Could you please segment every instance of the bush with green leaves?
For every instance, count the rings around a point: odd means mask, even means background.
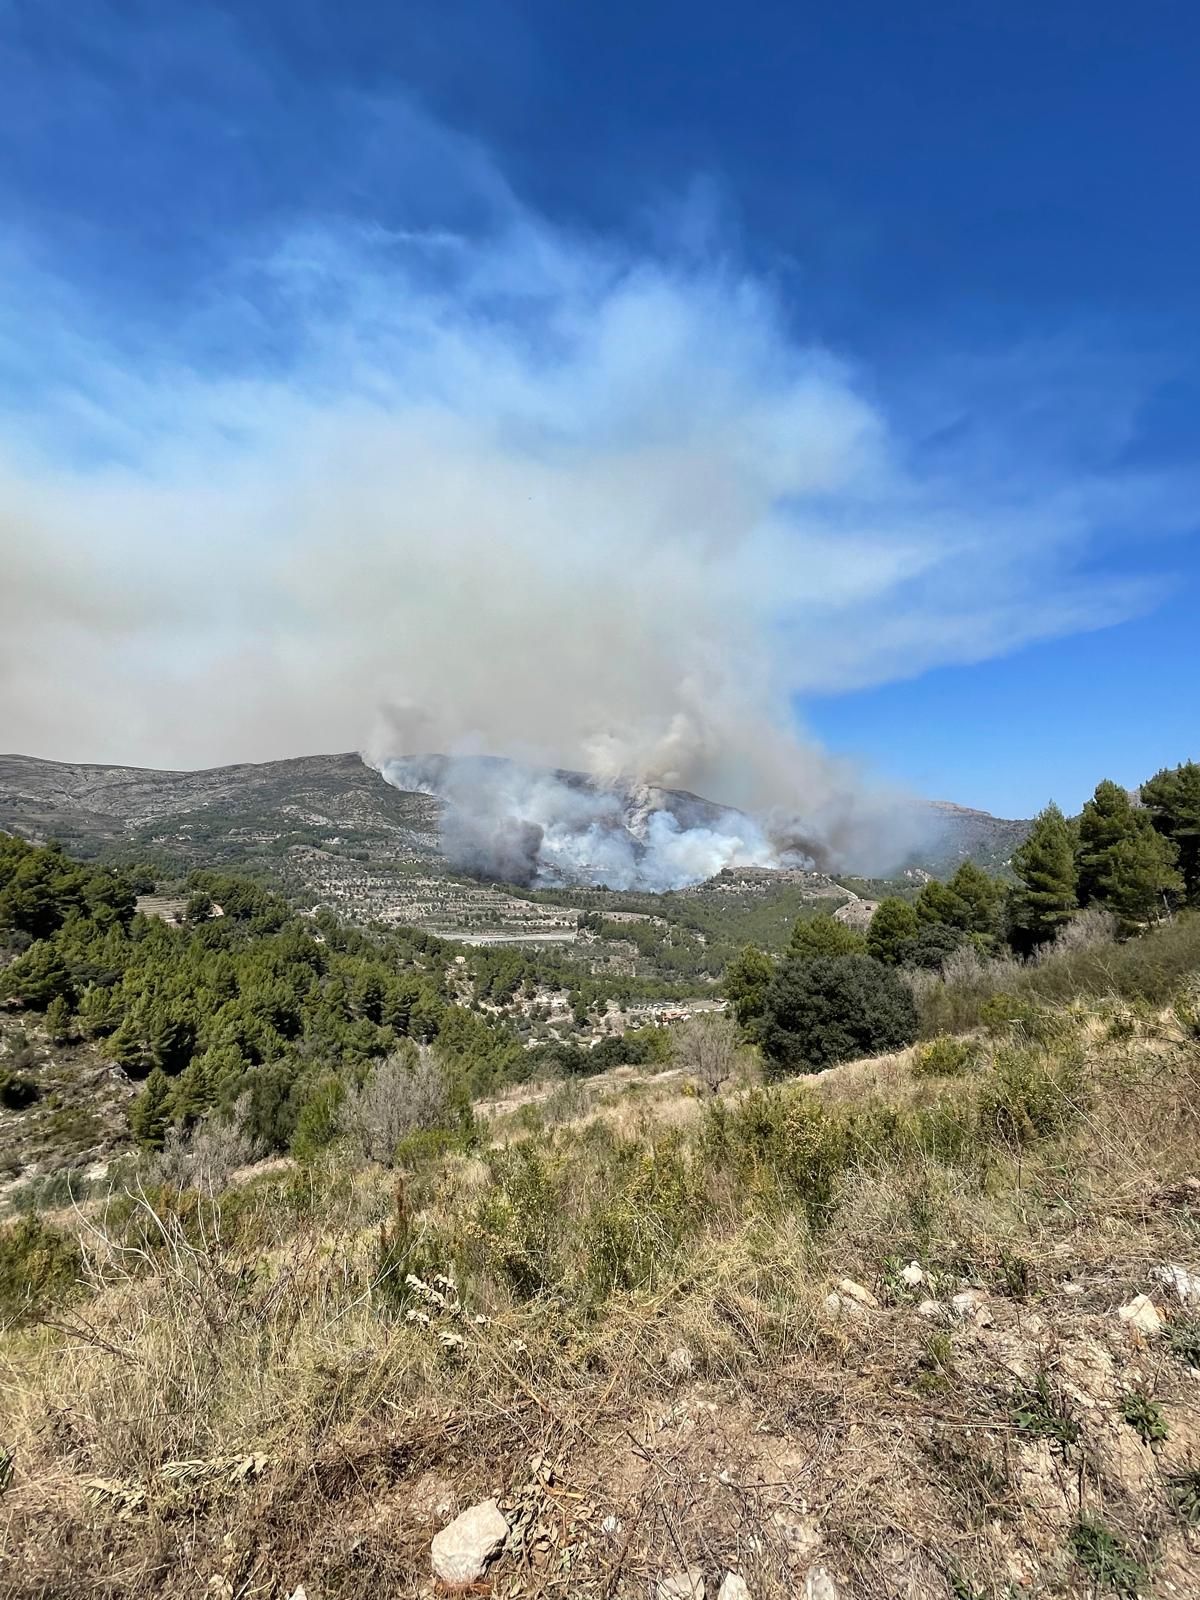
[[[982,1053],[978,1044],[970,1039],[940,1034],[928,1043],[918,1048],[914,1055],[912,1068],[913,1076],[919,1078],[931,1078],[956,1076],[980,1066]]]
[[[761,1044],[769,1077],[814,1071],[838,1062],[900,1049],[913,1042],[918,1033],[918,1018],[911,990],[895,973],[867,955],[788,959],[779,969],[767,993]]]
[[[36,1215],[27,1215],[15,1223],[0,1229],[0,1325],[18,1326],[51,1314],[75,1296],[79,1289],[82,1260],[78,1244],[70,1235],[43,1222]]]

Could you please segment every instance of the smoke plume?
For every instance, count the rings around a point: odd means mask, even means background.
[[[872,375],[797,337],[772,288],[719,251],[647,252],[574,238],[523,210],[481,152],[408,111],[403,144],[474,195],[471,233],[355,227],[325,215],[272,242],[236,239],[193,314],[123,344],[101,287],[66,288],[10,249],[0,339],[23,379],[17,407],[0,417],[0,721],[5,746],[60,758],[197,766],[358,746],[378,765],[439,751],[456,760],[439,774],[454,858],[523,882],[578,871],[616,884],[689,882],[725,862],[798,859],[883,869],[905,853],[914,811],[807,737],[796,710],[806,696],[857,689],[1117,618],[1147,602],[1145,585],[1098,576],[1088,544],[1124,524],[1162,532],[1180,523],[1195,496],[1144,469],[1127,479],[1068,439],[1062,467],[1015,408],[1007,419],[1001,379],[957,393],[949,377],[913,411],[885,401]],[[655,794],[684,789],[736,810],[686,820]],[[1010,383],[1053,395],[1053,375],[1021,368]],[[478,763],[486,755],[512,758],[503,779]],[[544,777],[558,769],[585,774],[588,785]]]

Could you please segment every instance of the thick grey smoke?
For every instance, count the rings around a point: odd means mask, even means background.
[[[599,782],[583,774],[539,769],[496,758],[428,756],[382,762],[383,776],[399,788],[435,794],[445,801],[442,844],[453,866],[478,876],[524,886],[587,883],[622,889],[662,891],[702,881],[727,866],[814,865],[810,856],[773,843],[754,819],[688,794],[661,790],[649,784],[624,781]]]

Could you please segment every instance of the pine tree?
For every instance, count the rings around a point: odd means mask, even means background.
[[[161,1149],[171,1116],[172,1104],[171,1086],[165,1074],[157,1066],[150,1073],[141,1092],[130,1105],[129,1120],[131,1130],[138,1143],[146,1149]]]
[[[71,1034],[71,1012],[70,1005],[61,993],[51,1001],[46,1010],[46,1026],[52,1041],[57,1044],[67,1043]]]
[[[825,913],[809,919],[799,919],[794,925],[788,949],[788,957],[809,960],[827,957],[835,957],[865,954],[866,940],[864,933]]]
[[[1172,769],[1164,769],[1141,786],[1141,799],[1157,832],[1174,844],[1178,853],[1178,864],[1189,905],[1200,906],[1200,764],[1190,761]]]
[[[1183,881],[1175,868],[1176,850],[1171,840],[1155,832],[1149,812],[1133,805],[1127,792],[1108,779],[1098,784],[1093,799],[1085,804],[1078,826],[1079,897],[1081,905],[1100,904],[1114,910],[1127,926],[1149,919],[1162,904],[1163,897],[1182,889]]]
[[[1170,841],[1148,827],[1117,843],[1109,853],[1107,874],[1103,882],[1104,903],[1120,920],[1124,931],[1129,932],[1162,915],[1166,898],[1183,890],[1183,880],[1175,867],[1175,847]]]
[[[887,897],[878,904],[871,918],[866,937],[868,954],[887,965],[896,965],[903,962],[906,948],[917,935],[920,924],[917,912],[913,905],[897,897]]]
[[[96,984],[90,984],[84,991],[80,999],[78,1009],[78,1022],[81,1030],[86,1038],[96,1039],[111,1033],[117,1026],[120,1020],[120,1004],[113,990]]]
[[[20,998],[31,1010],[45,1010],[56,997],[70,998],[72,991],[71,976],[54,943],[48,939],[35,941],[24,954],[11,964],[3,975],[4,985],[7,992]]]
[[[745,1027],[764,1010],[766,993],[775,974],[775,965],[768,953],[747,944],[727,968],[724,983],[724,992],[730,1002],[739,1023]]]
[[[1011,865],[1022,885],[1013,891],[1010,904],[1011,935],[1015,948],[1028,949],[1051,939],[1070,918],[1078,906],[1075,841],[1071,827],[1059,807],[1051,802],[1037,817],[1025,842],[1014,852]]]

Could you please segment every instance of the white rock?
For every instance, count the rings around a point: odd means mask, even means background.
[[[1200,1274],[1193,1273],[1183,1266],[1171,1264],[1158,1268],[1153,1274],[1156,1280],[1172,1290],[1182,1304],[1190,1306],[1200,1306]]]
[[[953,1296],[950,1303],[955,1313],[965,1320],[970,1320],[983,1327],[992,1326],[994,1319],[986,1303],[988,1298],[986,1292],[972,1287]]]
[[[879,1303],[876,1297],[868,1290],[851,1279],[843,1278],[837,1285],[837,1292],[843,1297],[851,1300],[863,1306],[874,1308],[878,1308]]]
[[[1157,1335],[1164,1326],[1163,1320],[1150,1298],[1141,1293],[1119,1310],[1119,1316],[1132,1327],[1149,1336]]]
[[[622,1530],[622,1523],[615,1514],[611,1513],[603,1519],[601,1526],[602,1531],[608,1538],[616,1538]]]
[[[303,1584],[297,1586],[289,1597],[289,1600],[307,1600],[307,1594]]]
[[[1065,1295],[1072,1297],[1077,1297],[1082,1296],[1085,1292],[1084,1286],[1074,1282],[1065,1282],[1060,1285],[1061,1292]]]
[[[812,1567],[807,1574],[804,1592],[805,1600],[840,1600],[841,1592],[828,1571],[822,1567]]]
[[[685,1345],[680,1345],[668,1353],[665,1363],[668,1374],[676,1381],[681,1381],[689,1377],[692,1373],[694,1363],[691,1351]]]
[[[729,1571],[722,1582],[718,1595],[718,1600],[751,1600],[750,1590],[742,1577]]]
[[[463,1586],[477,1582],[483,1575],[489,1562],[501,1548],[508,1535],[508,1526],[495,1498],[476,1505],[463,1512],[433,1538],[431,1549],[433,1573],[446,1584]]]
[[[675,1573],[659,1581],[656,1586],[656,1600],[705,1600],[706,1588],[701,1568],[693,1567],[686,1570]]]
[[[939,1301],[935,1299],[925,1299],[919,1303],[916,1309],[917,1315],[931,1319],[941,1319],[947,1315],[946,1307]]]
[[[901,1270],[900,1277],[910,1287],[915,1288],[926,1282],[926,1274],[915,1259]]]
[[[832,1292],[824,1298],[824,1305],[827,1312],[835,1318],[846,1318],[851,1320],[862,1319],[867,1315],[864,1306],[852,1298],[844,1297],[836,1292]]]

